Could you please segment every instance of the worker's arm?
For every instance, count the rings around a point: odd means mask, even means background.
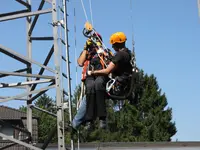
[[[78,59],[77,62],[80,67],[83,67],[85,60],[86,62],[87,54],[87,50],[83,50]]]
[[[84,49],[81,53],[77,61],[78,65],[81,67],[85,66],[84,65],[84,61],[85,62],[87,58],[88,52],[89,49],[92,44],[92,42],[89,38],[86,42],[85,47],[84,45]]]
[[[120,53],[117,53],[113,58],[112,60],[106,69],[92,71],[88,71],[88,75],[95,75],[96,76],[107,75],[113,72],[113,71],[117,66],[121,60],[122,59],[122,55],[121,57]]]
[[[110,63],[106,69],[92,71],[88,71],[88,73],[89,75],[102,76],[110,74],[115,68],[116,65],[112,62],[110,62]]]

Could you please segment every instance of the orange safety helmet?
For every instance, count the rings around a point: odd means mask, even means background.
[[[110,44],[120,43],[124,43],[127,39],[125,34],[122,32],[117,32],[113,34],[112,34],[110,38]]]

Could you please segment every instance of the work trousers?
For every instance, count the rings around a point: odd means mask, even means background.
[[[83,123],[84,123],[85,120],[84,119],[86,111],[86,97],[85,95],[81,101],[80,106],[77,112],[77,113],[74,118],[72,122],[72,127],[76,129]]]
[[[106,97],[106,84],[108,80],[107,77],[101,76],[94,77],[92,76],[88,76],[85,81],[86,91],[86,108],[85,121],[88,122],[89,122],[96,119],[97,116],[98,118],[102,120],[106,118],[106,105],[105,101]]]

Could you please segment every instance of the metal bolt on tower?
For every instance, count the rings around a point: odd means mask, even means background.
[[[47,141],[42,147],[37,147],[32,140],[32,132],[33,128],[32,117],[32,109],[36,109],[48,114],[57,118],[58,150],[66,150],[65,144],[64,109],[64,96],[67,96],[69,107],[69,121],[73,120],[72,119],[71,106],[71,86],[69,54],[68,36],[67,21],[67,9],[66,0],[45,0],[41,0],[37,10],[33,10],[33,5],[31,0],[12,0],[20,4],[26,9],[15,11],[0,14],[0,23],[4,23],[5,21],[10,22],[20,19],[26,18],[26,49],[27,51],[25,56],[16,51],[9,48],[8,49],[9,45],[5,46],[0,44],[0,53],[3,54],[24,65],[24,68],[11,71],[7,71],[0,68],[0,79],[3,79],[3,81],[7,81],[7,77],[16,77],[16,79],[22,79],[22,81],[13,83],[0,83],[0,89],[21,89],[21,92],[16,95],[12,95],[4,96],[0,95],[0,103],[5,102],[12,100],[22,100],[26,101],[27,107],[27,129],[22,130],[15,127],[14,128],[26,133],[28,135],[26,139],[17,139],[9,136],[0,132],[0,136],[9,140],[15,143],[2,148],[3,149],[10,147],[16,144],[35,150],[45,149],[50,141],[51,137]],[[51,89],[55,89],[56,97],[56,107],[57,113],[52,115],[52,113],[37,107],[33,105],[33,101],[46,92]],[[52,22],[46,22],[46,26],[51,26],[52,28],[51,36],[40,36],[36,37],[32,34],[40,16],[42,15],[51,14]],[[36,45],[35,41],[47,41],[52,42],[52,46],[47,54],[46,58],[43,62],[37,61],[33,57],[32,53],[34,50],[33,45]],[[49,67],[50,58],[54,55],[54,67]],[[43,6],[47,3],[49,8],[43,10]],[[33,66],[34,65],[40,68],[38,73]],[[73,140],[71,140],[71,149],[74,149]],[[61,66],[66,64],[65,71],[64,71]],[[67,84],[65,89],[64,83],[68,83]],[[58,30],[62,34],[58,35]],[[45,75],[45,71],[49,73]],[[0,118],[0,122],[3,123],[3,122]],[[61,16],[59,18],[56,16]],[[4,3],[3,1],[0,3]],[[60,15],[58,13],[63,14]],[[63,34],[64,36],[60,36]],[[58,19],[63,18],[60,20]]]

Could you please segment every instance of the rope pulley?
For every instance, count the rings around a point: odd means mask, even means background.
[[[88,38],[91,38],[92,35],[91,34],[93,30],[93,29],[92,25],[88,22],[87,23],[86,21],[85,26],[83,30],[83,35]]]

